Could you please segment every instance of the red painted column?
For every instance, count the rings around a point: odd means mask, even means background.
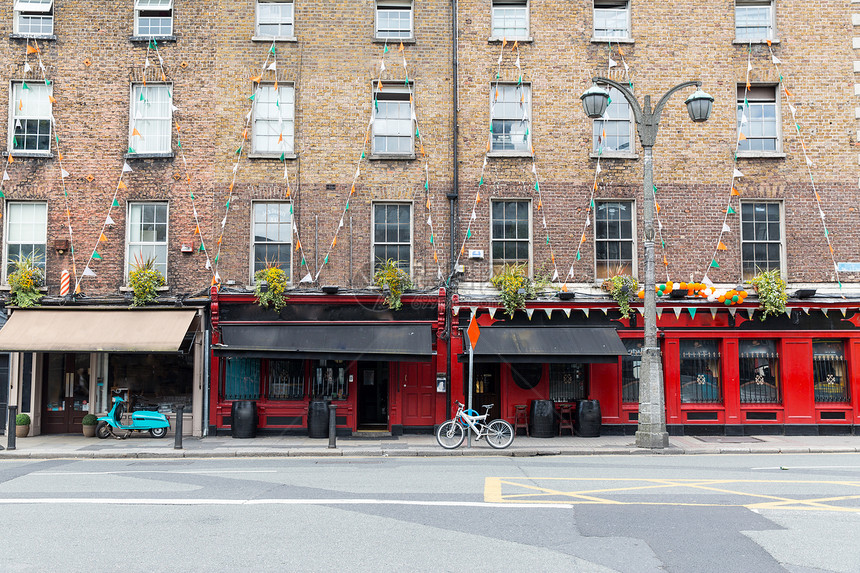
[[[783,339],[779,356],[783,388],[784,424],[815,424],[813,376],[812,343],[811,339]]]

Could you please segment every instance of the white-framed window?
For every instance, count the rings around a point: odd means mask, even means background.
[[[135,12],[134,35],[142,37],[153,37],[170,36],[173,32],[173,0],[135,0]]]
[[[11,86],[11,98],[9,109],[8,149],[12,152],[18,151],[50,153],[52,105],[50,99],[52,92],[52,85],[48,86],[43,82],[34,81],[30,83],[22,81],[12,81]]]
[[[252,257],[251,280],[253,285],[254,275],[257,271],[270,267],[276,267],[282,269],[285,273],[288,281],[291,281],[292,245],[293,222],[290,202],[280,201],[258,201],[252,203],[252,239],[251,243]]]
[[[131,117],[129,133],[129,153],[145,154],[150,153],[171,153],[172,105],[172,84],[150,83],[145,84],[132,84],[131,97]]]
[[[127,217],[126,250],[126,280],[136,264],[140,264],[152,260],[154,269],[160,272],[167,279],[168,214],[168,202],[129,202]]]
[[[745,138],[739,141],[738,152],[781,152],[780,127],[780,117],[777,98],[777,86],[753,86],[747,90],[745,84],[738,84],[737,91],[737,122],[738,128]]]
[[[762,41],[775,39],[774,0],[735,0],[735,41]]]
[[[395,261],[397,267],[408,274],[411,272],[412,247],[412,205],[408,203],[373,203],[373,240],[372,247],[374,271],[380,269],[389,259]]]
[[[491,244],[492,274],[496,275],[502,271],[505,265],[512,265],[527,264],[530,268],[531,240],[531,205],[529,200],[492,200],[491,205]]]
[[[375,27],[375,37],[379,39],[402,40],[412,39],[414,35],[413,30],[413,0],[376,0]]]
[[[605,112],[603,117],[593,120],[593,149],[595,153],[603,149],[603,152],[617,152],[634,153],[634,128],[633,113],[629,103],[620,91],[613,87],[603,86],[609,91],[611,102]]]
[[[632,37],[631,32],[631,17],[630,4],[629,0],[594,0],[593,11],[593,38],[605,38],[628,39]]]
[[[294,3],[292,0],[272,1],[265,1],[257,0],[256,5],[256,36],[271,38],[292,38],[295,36],[294,27]]]
[[[252,146],[254,153],[277,155],[294,153],[294,124],[295,102],[294,85],[279,83],[276,89],[274,84],[261,84],[257,87],[254,110],[254,118],[252,130],[253,134]]]
[[[15,0],[14,5],[14,33],[30,37],[44,37],[53,35],[53,0]]]
[[[528,0],[492,0],[492,23],[491,38],[517,40],[529,39],[529,9]]]
[[[604,201],[595,201],[594,225],[595,241],[595,277],[599,280],[622,274],[635,276],[636,271],[634,254],[636,251],[634,237],[634,202],[623,200],[608,200]]]
[[[411,157],[414,153],[414,135],[412,85],[406,86],[401,83],[395,84],[384,83],[380,85],[374,82],[373,100],[372,154],[379,155],[401,155]]]
[[[782,229],[781,202],[749,201],[742,201],[741,206],[741,233],[742,267],[744,280],[749,280],[760,272],[783,268],[782,262],[784,249],[783,240],[784,234]]]
[[[511,84],[493,83],[490,87],[491,151],[531,153],[531,141],[530,123],[531,116],[531,95],[530,84],[526,83]]]
[[[32,258],[34,265],[40,267],[44,273],[46,266],[47,221],[47,202],[6,201],[5,220],[5,244],[3,282],[6,284],[8,275],[14,271],[14,262],[24,258]]]

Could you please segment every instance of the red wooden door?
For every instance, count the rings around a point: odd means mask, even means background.
[[[400,363],[398,382],[400,386],[403,405],[402,426],[432,426],[434,422],[435,396],[436,390],[433,363]]]

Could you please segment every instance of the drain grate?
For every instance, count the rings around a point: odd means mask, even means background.
[[[755,443],[762,442],[762,440],[751,436],[695,436],[696,439],[708,443]]]

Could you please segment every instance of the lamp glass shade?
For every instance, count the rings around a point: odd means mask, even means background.
[[[699,88],[692,95],[685,100],[690,118],[695,122],[704,122],[709,118],[711,111],[714,98]]]
[[[593,85],[580,96],[584,110],[587,116],[592,119],[596,119],[602,117],[608,107],[609,101],[609,92],[596,85]]]

